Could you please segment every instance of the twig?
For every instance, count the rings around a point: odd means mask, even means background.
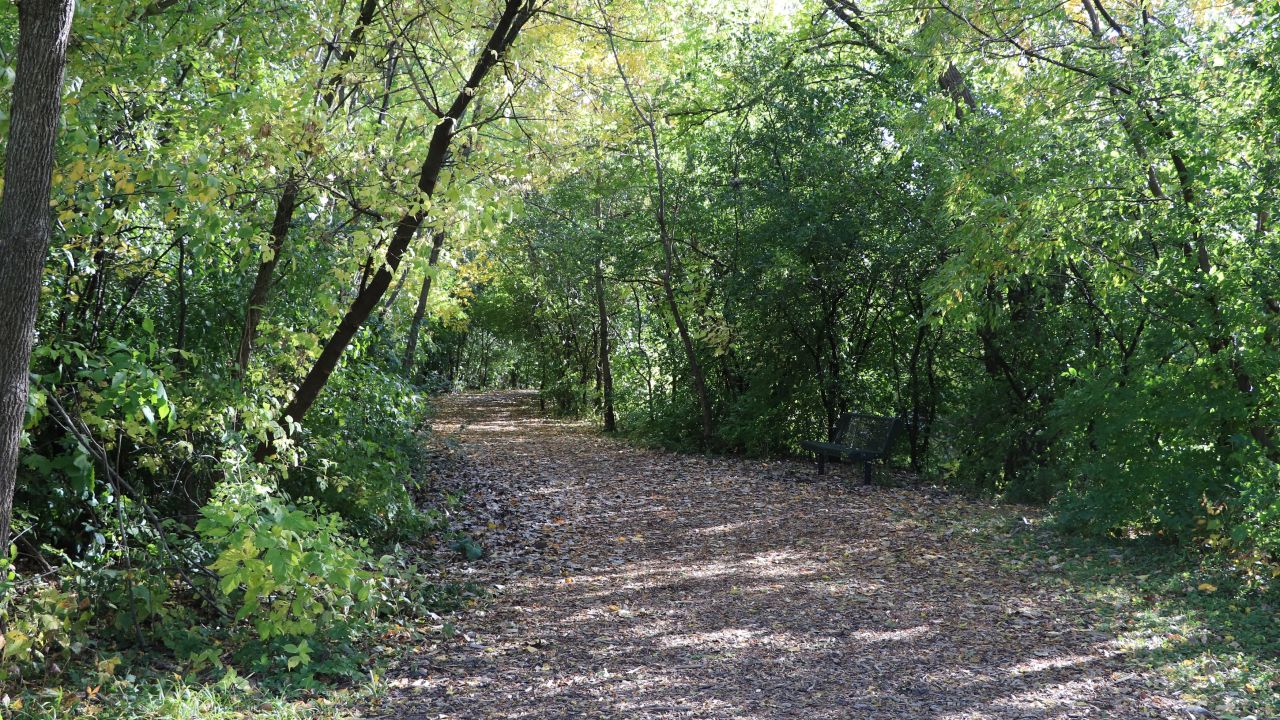
[[[98,444],[82,421],[73,418],[54,393],[50,392],[47,397],[49,402],[61,416],[59,424],[83,446],[105,470],[109,482],[118,496],[122,491],[127,491],[135,500],[155,529],[157,538],[164,549],[171,556],[177,558],[177,554],[166,540],[163,523],[146,502],[143,495],[136,490],[114,469],[104,449]],[[192,590],[217,612],[225,617],[226,613],[217,602],[206,593],[194,580],[183,563],[178,562],[175,568]]]

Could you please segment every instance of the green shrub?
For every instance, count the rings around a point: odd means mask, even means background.
[[[289,670],[310,665],[313,653],[323,647],[333,650],[351,643],[359,629],[372,619],[375,607],[372,591],[378,579],[363,543],[348,541],[342,520],[335,514],[322,514],[306,504],[291,504],[266,484],[251,482],[229,482],[218,489],[213,500],[202,508],[196,531],[215,556],[209,567],[218,575],[217,587],[234,611],[234,622],[247,624],[254,633],[238,649],[239,655],[256,666],[270,665],[282,660]]]
[[[356,533],[373,540],[399,540],[423,529],[410,491],[415,484],[412,472],[424,462],[422,429],[428,413],[428,395],[398,374],[356,357],[333,379],[306,430],[307,460],[299,472],[290,472],[280,485],[291,497],[311,496],[325,509],[339,513]]]
[[[6,630],[0,637],[0,683],[9,683],[50,672],[57,672],[59,664],[63,665],[84,650],[89,640],[87,632],[93,618],[90,602],[73,592],[60,588],[56,578],[39,577],[20,579],[9,562],[6,567],[0,613],[6,623]]]

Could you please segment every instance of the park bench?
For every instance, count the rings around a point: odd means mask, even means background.
[[[851,413],[840,416],[830,442],[814,441],[802,441],[801,446],[817,455],[818,475],[825,474],[826,459],[862,462],[864,483],[870,484],[872,479],[872,462],[885,456],[891,448],[902,426],[900,418]]]

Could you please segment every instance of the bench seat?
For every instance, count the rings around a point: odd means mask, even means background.
[[[802,447],[815,453],[818,464],[818,475],[825,474],[826,458],[863,463],[864,483],[869,484],[872,480],[872,461],[883,458],[891,449],[902,425],[900,418],[851,413],[841,416],[833,432],[831,441],[806,440],[801,442]]]
[[[802,447],[825,456],[838,458],[851,461],[861,461],[879,459],[880,453],[853,448],[836,443],[806,440],[801,442]]]

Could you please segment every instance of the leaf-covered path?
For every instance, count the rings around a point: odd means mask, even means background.
[[[484,559],[453,569],[455,577],[498,587],[494,598],[458,620],[459,637],[401,667],[383,716],[403,718],[1110,718],[1188,717],[1184,710],[1124,663],[1083,603],[1065,596],[1049,565],[1020,562],[1006,551],[1007,516],[970,501],[922,490],[846,487],[831,477],[815,483],[811,465],[674,454],[636,448],[573,424],[539,417],[531,395],[511,393],[447,397],[434,430],[458,440],[467,459],[445,482],[471,492],[464,520],[489,551]]]

